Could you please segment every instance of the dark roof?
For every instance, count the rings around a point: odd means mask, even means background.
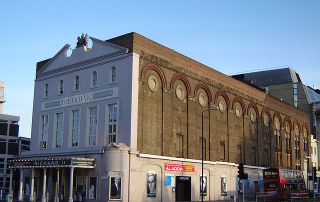
[[[301,82],[299,74],[294,71],[290,68],[284,68],[280,69],[268,70],[264,71],[254,72],[242,74],[234,75],[230,76],[238,80],[244,79],[245,80],[251,81],[256,85],[263,87],[277,84],[294,83]]]

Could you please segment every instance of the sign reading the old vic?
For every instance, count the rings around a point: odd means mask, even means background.
[[[76,167],[89,168],[93,168],[95,167],[94,163],[94,159],[88,158],[60,158],[56,159],[36,159],[16,160],[11,160],[10,163],[9,167],[12,168],[22,168],[51,167]]]

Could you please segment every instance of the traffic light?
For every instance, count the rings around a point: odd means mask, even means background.
[[[317,180],[316,169],[316,167],[313,167],[313,168],[312,172],[313,171],[312,175],[315,182]]]
[[[243,163],[239,163],[238,170],[238,177],[241,179],[248,179],[248,174],[243,172],[245,171],[244,170]]]
[[[241,180],[241,175],[242,177],[244,173],[243,164],[243,163],[239,163],[238,170],[238,175]]]

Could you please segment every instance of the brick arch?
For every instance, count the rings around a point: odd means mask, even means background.
[[[261,117],[263,117],[263,114],[266,113],[268,115],[269,119],[269,123],[272,123],[271,113],[270,113],[269,109],[265,108],[264,107],[261,113]]]
[[[296,125],[298,126],[299,132],[300,134],[301,132],[301,127],[300,123],[296,120],[295,122],[294,120],[293,126]],[[294,127],[293,130],[295,129]]]
[[[243,101],[240,97],[236,97],[233,101],[233,110],[235,110],[235,106],[236,102],[239,102],[240,106],[241,105],[243,113],[244,115],[246,112],[246,110],[245,105]]]
[[[290,130],[292,130],[292,122],[290,118],[289,117],[285,117],[283,124],[284,124],[286,123],[284,122],[288,121],[290,126]],[[282,125],[284,126],[286,125],[284,125]]]
[[[310,132],[308,128],[308,124],[304,123],[302,126],[302,129],[305,128],[306,128],[307,132],[307,136],[311,135],[310,134]],[[304,131],[300,131],[302,132]]]
[[[141,75],[141,79],[144,80],[145,80],[145,76],[147,72],[147,71],[152,70],[156,71],[158,74],[160,78],[162,83],[162,87],[166,88],[167,86],[167,84],[165,76],[163,72],[160,67],[156,66],[158,65],[151,64],[147,64],[143,69]]]
[[[173,90],[174,85],[177,80],[182,80],[184,83],[187,89],[188,96],[191,96],[191,89],[190,84],[188,80],[184,75],[180,74],[176,74],[173,78],[171,84],[171,90]]]
[[[223,91],[221,90],[217,92],[215,98],[215,104],[219,104],[217,102],[219,96],[222,96],[225,100],[227,105],[227,109],[230,109],[230,101],[228,95]]]
[[[259,111],[255,103],[251,102],[248,107],[247,115],[249,115],[250,109],[253,108],[256,112],[257,119],[259,119]]]
[[[273,117],[273,120],[275,120],[275,117],[279,117],[278,118],[280,122],[280,126],[282,126],[282,120],[280,114],[277,112],[276,111]],[[273,122],[273,124],[274,124],[274,123]]]
[[[195,91],[195,97],[197,97],[198,90],[201,89],[202,89],[206,91],[208,98],[208,100],[211,104],[212,100],[212,96],[211,92],[209,88],[206,84],[202,83],[199,83],[196,88]]]

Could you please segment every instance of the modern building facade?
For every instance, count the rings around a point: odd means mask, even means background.
[[[242,192],[253,193],[261,191],[262,169],[266,167],[276,167],[298,169],[304,169],[306,160],[302,157],[309,155],[310,118],[309,114],[266,93],[261,89],[249,86],[136,33],[130,33],[104,41],[91,37],[92,47],[87,46],[88,35],[79,37],[77,47],[68,58],[67,53],[71,45],[65,45],[54,57],[37,63],[34,94],[34,102],[31,141],[31,151],[23,153],[20,159],[11,161],[10,168],[20,170],[19,200],[23,198],[62,201],[199,201],[203,196],[205,200],[229,200]],[[249,177],[242,188],[237,176],[237,165],[244,162],[245,171]],[[200,190],[203,181],[204,187]]]
[[[3,108],[3,103],[5,102],[4,95],[4,91],[5,83],[0,81],[0,185],[1,193],[5,194],[9,192],[10,182],[10,175],[11,169],[9,169],[9,161],[14,159],[18,159],[19,155],[24,151],[30,151],[30,138],[19,137],[19,125],[20,117],[6,114],[2,114]],[[12,177],[13,181],[12,185],[14,188],[20,180],[16,180],[19,176],[14,171]]]
[[[308,141],[312,142],[310,149],[310,154],[311,160],[309,168],[308,175],[312,176],[312,167],[314,167],[318,170],[320,170],[319,164],[320,158],[318,154],[320,151],[318,145],[320,141],[320,138],[318,134],[320,134],[320,90],[310,86],[305,85],[300,78],[299,74],[289,67],[280,68],[260,71],[234,75],[232,77],[246,83],[251,83],[258,86],[263,89],[272,96],[282,100],[306,112],[310,115],[310,131],[312,135]],[[319,177],[320,177],[320,172],[318,173]]]

